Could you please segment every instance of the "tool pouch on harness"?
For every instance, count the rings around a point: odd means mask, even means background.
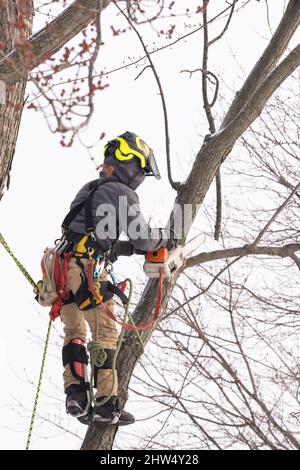
[[[58,297],[56,287],[54,276],[55,257],[54,248],[46,248],[43,256],[41,261],[41,265],[43,277],[37,284],[37,296],[36,298],[40,305],[48,307],[52,305]]]
[[[106,356],[106,358],[102,365],[100,367],[96,366],[94,366],[94,375],[93,380],[94,378],[94,382],[93,384],[94,388],[97,388],[98,382],[98,371],[101,370],[112,370],[113,368],[113,361],[115,353],[115,350],[109,349],[104,349]]]
[[[71,255],[70,253],[66,253],[61,258],[54,248],[46,248],[41,261],[41,266],[43,275],[43,279],[37,283],[36,295],[37,293],[36,300],[43,306],[51,306],[50,316],[53,321],[59,316],[62,305],[73,301],[67,288],[67,277],[68,265]]]

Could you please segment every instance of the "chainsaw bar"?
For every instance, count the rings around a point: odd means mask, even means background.
[[[200,245],[204,243],[206,238],[205,236],[206,235],[202,233],[197,235],[185,244],[182,250],[183,252],[183,257],[185,258],[198,248]]]

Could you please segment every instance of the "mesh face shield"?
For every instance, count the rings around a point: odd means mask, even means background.
[[[149,157],[148,157],[146,166],[145,170],[146,176],[155,176],[156,179],[161,179],[161,176],[159,170],[153,151],[151,150]]]

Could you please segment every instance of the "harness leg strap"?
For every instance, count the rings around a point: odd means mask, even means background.
[[[100,303],[97,299],[95,299],[92,293],[89,288],[89,284],[87,276],[85,272],[85,268],[81,260],[77,257],[76,263],[81,269],[80,278],[81,276],[81,283],[77,291],[74,296],[74,300],[76,304],[81,311],[85,311],[93,308]]]

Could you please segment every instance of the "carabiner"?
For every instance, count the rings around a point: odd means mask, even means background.
[[[88,251],[89,260],[91,261],[93,258],[94,253],[94,249],[91,247],[89,247],[87,251]]]

